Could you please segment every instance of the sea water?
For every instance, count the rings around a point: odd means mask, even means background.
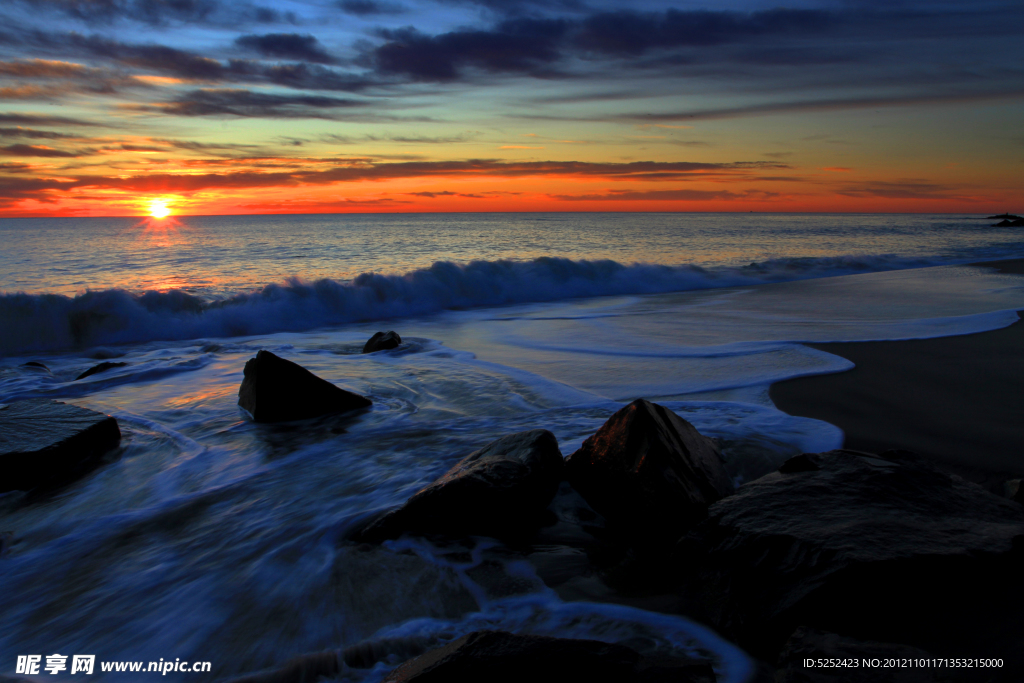
[[[686,214],[460,214],[452,215],[192,217],[161,221],[129,219],[21,219],[0,220],[0,403],[34,396],[59,399],[117,416],[123,445],[102,468],[48,497],[0,494],[0,530],[14,535],[0,563],[0,673],[11,674],[18,654],[94,654],[102,661],[210,660],[218,677],[265,668],[302,653],[367,644],[385,654],[375,667],[345,671],[345,680],[379,681],[399,655],[386,656],[389,642],[442,644],[480,627],[619,642],[654,651],[700,653],[712,658],[723,681],[744,681],[752,667],[744,653],[700,623],[617,604],[583,575],[552,591],[520,552],[483,537],[454,549],[407,537],[371,549],[345,542],[346,533],[375,512],[400,503],[466,454],[505,433],[537,428],[552,430],[566,456],[625,402],[641,396],[666,405],[721,443],[728,470],[737,483],[761,476],[794,454],[838,447],[843,433],[828,423],[785,415],[772,406],[766,387],[781,379],[848,369],[849,361],[803,346],[801,342],[922,338],[980,331],[1010,325],[1024,306],[1024,280],[965,263],[1024,256],[1024,234],[975,216]],[[254,425],[236,405],[243,366],[259,349],[268,349],[375,401],[369,412],[293,425]],[[398,350],[362,355],[364,340],[383,328],[397,330],[406,342]],[[79,373],[108,358],[127,364],[80,380]],[[503,589],[481,578],[500,564]]]

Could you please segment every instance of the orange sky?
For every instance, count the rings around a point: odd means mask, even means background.
[[[785,10],[750,0],[728,8],[688,9],[600,3],[579,12],[544,6],[517,13],[483,4],[452,5],[424,0],[350,16],[311,2],[285,21],[231,17],[227,4],[208,15],[157,3],[145,15],[51,4],[23,13],[16,2],[0,12],[10,30],[0,43],[0,217],[146,215],[158,200],[175,215],[362,212],[611,211],[1003,212],[1023,210],[1024,96],[1018,71],[1024,52],[1011,26],[1024,12],[1018,4],[997,2],[961,15],[920,3],[916,13],[889,14],[882,3],[838,9],[829,3]]]

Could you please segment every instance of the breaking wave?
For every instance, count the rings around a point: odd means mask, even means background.
[[[544,257],[528,261],[475,261],[465,264],[444,261],[400,275],[365,273],[349,281],[326,279],[307,282],[295,277],[257,290],[210,301],[179,290],[134,293],[121,289],[90,291],[72,297],[55,294],[0,293],[0,355],[133,342],[240,336],[307,330],[323,326],[429,314],[442,311],[597,296],[647,294],[756,284],[935,265],[939,262],[888,255],[773,259],[740,267],[703,268],[692,265],[623,264],[610,260],[578,260]]]

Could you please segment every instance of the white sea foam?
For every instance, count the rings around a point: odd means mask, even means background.
[[[0,294],[0,353],[6,354],[155,340],[178,340],[205,337],[230,337],[312,329],[320,326],[430,314],[441,310],[475,308],[599,296],[672,292],[766,283],[933,265],[934,261],[884,255],[871,256],[775,259],[745,266],[704,268],[692,265],[623,264],[609,260],[574,260],[544,257],[528,261],[475,261],[465,264],[442,262],[400,275],[365,273],[349,281],[322,279],[310,283],[294,278],[256,290],[210,301],[180,290],[135,293],[120,289],[91,291],[71,297],[57,294]]]

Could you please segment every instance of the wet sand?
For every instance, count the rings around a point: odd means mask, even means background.
[[[875,452],[896,448],[910,450],[936,458],[953,470],[996,491],[1005,478],[1024,476],[1024,319],[1008,327],[982,333],[923,340],[811,344],[809,346],[850,359],[857,367],[842,373],[794,379],[774,384],[769,391],[773,402],[786,413],[825,420],[845,430],[847,448]],[[1024,275],[1024,259],[972,265],[996,268],[999,272]]]

